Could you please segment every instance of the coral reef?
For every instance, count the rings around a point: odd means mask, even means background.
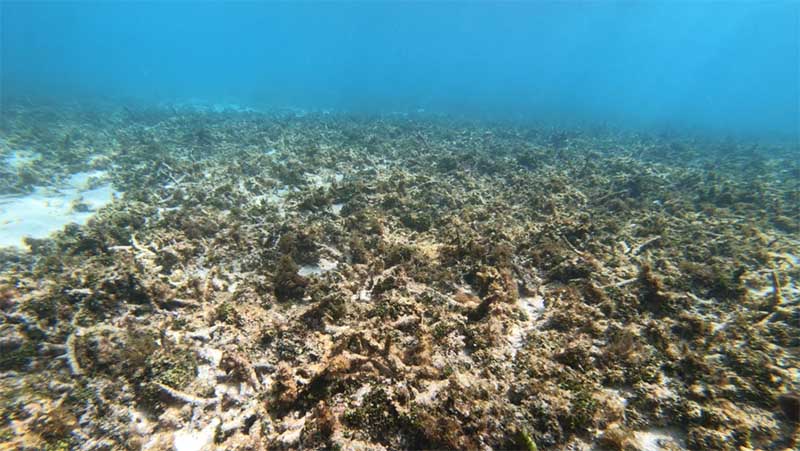
[[[23,148],[39,152],[13,173],[4,167],[0,193],[19,193],[92,167],[104,167],[121,195],[84,226],[69,226],[49,239],[28,240],[29,249],[0,251],[0,443],[0,449],[225,449],[513,449],[558,450],[795,449],[798,445],[800,317],[800,168],[795,147],[767,146],[754,164],[751,145],[686,138],[558,130],[515,124],[470,123],[432,116],[361,117],[341,114],[227,113],[127,108],[98,112],[6,106],[0,126],[3,157]]]

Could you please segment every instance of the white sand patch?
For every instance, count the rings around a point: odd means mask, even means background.
[[[331,205],[330,209],[333,214],[339,215],[344,205],[345,204],[340,203],[336,203]]]
[[[154,424],[148,419],[145,413],[137,409],[131,408],[129,410],[131,422],[130,423],[131,430],[140,435],[146,436],[152,434],[154,428]]]
[[[512,328],[508,336],[508,341],[511,347],[512,355],[516,355],[519,349],[521,349],[524,343],[523,341],[525,332],[524,328],[518,325],[512,326]]]
[[[337,268],[338,262],[324,258],[320,258],[318,263],[315,265],[305,265],[300,267],[298,274],[302,276],[319,275]]]
[[[328,170],[323,170],[318,173],[305,173],[306,178],[311,185],[317,188],[328,188],[335,183],[340,183],[344,178],[344,174],[335,172]]]
[[[358,291],[358,293],[353,295],[351,298],[354,301],[363,302],[367,302],[371,301],[371,291],[368,289],[364,288]]]
[[[101,171],[95,171],[74,174],[68,180],[65,186],[54,189],[38,187],[32,193],[19,196],[7,196],[0,199],[0,246],[12,246],[23,247],[23,237],[44,238],[70,223],[84,224],[98,209],[111,202],[119,193],[107,183],[97,186],[92,186],[93,182],[104,177],[106,173]]]
[[[211,364],[215,368],[219,367],[223,355],[223,351],[221,350],[210,347],[202,347],[198,352],[199,356]]]
[[[213,445],[215,434],[220,422],[219,418],[214,418],[206,427],[201,430],[186,429],[178,431],[174,435],[174,447],[175,451],[201,451],[205,449],[210,449]]]
[[[426,390],[418,393],[415,398],[415,402],[419,405],[432,405],[440,391],[445,388],[449,385],[449,380],[445,379],[445,380],[436,381],[432,381],[427,384]]]
[[[292,446],[298,443],[308,415],[298,419],[292,418],[287,416],[284,420],[282,425],[284,430],[277,438],[278,442],[286,446]]]
[[[267,202],[281,206],[286,202],[286,198],[292,190],[285,186],[276,189],[269,193],[265,195],[259,196],[259,199],[266,200]]]
[[[250,203],[252,205],[271,205],[275,207],[281,217],[286,217],[286,210],[287,198],[291,192],[295,191],[297,190],[287,186],[283,186],[278,188],[273,189],[268,193],[252,196]]]
[[[216,382],[215,378],[216,378],[217,371],[210,365],[206,364],[202,364],[197,366],[197,372],[196,379],[200,381],[205,381],[211,383],[212,385]]]
[[[796,266],[800,265],[800,256],[789,253],[784,253],[780,254],[776,254],[785,260],[787,261],[790,266]]]
[[[537,295],[532,297],[521,297],[519,300],[519,307],[527,315],[527,320],[513,326],[510,331],[507,338],[510,345],[512,356],[516,356],[516,354],[524,345],[524,339],[526,334],[535,328],[538,321],[542,316],[545,310],[544,300],[542,296]]]
[[[361,405],[364,397],[370,392],[372,388],[371,384],[367,383],[359,388],[353,395],[353,399],[357,405]]]
[[[760,299],[769,297],[773,295],[773,288],[771,284],[766,284],[758,288],[748,288],[750,295],[753,299]]]
[[[674,380],[668,376],[662,374],[662,385],[667,393],[667,397],[671,397],[676,399],[679,398],[678,394],[670,387],[670,383]]]
[[[640,449],[649,451],[685,449],[684,441],[680,432],[674,429],[664,428],[654,428],[644,431],[636,431],[634,435],[639,445]]]
[[[227,382],[219,382],[214,387],[215,398],[221,399],[227,396],[232,399],[240,399],[244,397],[255,396],[255,391],[247,383],[241,382],[237,383]]]
[[[634,397],[634,390],[630,387],[626,387],[624,388],[604,388],[603,390],[608,396],[612,400],[620,404],[623,408],[627,406],[629,402],[629,398]]]
[[[544,298],[539,295],[531,297],[521,297],[519,300],[520,306],[524,312],[528,315],[529,321],[535,321],[541,317],[544,312],[545,308]]]
[[[18,169],[30,163],[40,159],[41,155],[35,152],[21,150],[17,150],[12,152],[4,158],[4,163],[9,167],[13,169]]]

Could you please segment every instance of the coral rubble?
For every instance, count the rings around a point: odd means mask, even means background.
[[[120,195],[84,225],[68,226],[48,239],[27,240],[28,249],[5,248],[0,258],[0,449],[90,450],[427,449],[651,450],[656,449],[780,450],[797,448],[800,377],[800,166],[795,148],[767,147],[755,154],[750,145],[626,134],[571,132],[514,124],[471,123],[430,116],[363,117],[333,114],[225,113],[170,110],[46,111],[8,107],[0,124],[4,158],[31,148],[42,155],[5,168],[0,193],[20,193],[92,168],[105,170]]]

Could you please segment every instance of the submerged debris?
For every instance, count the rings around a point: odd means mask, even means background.
[[[800,206],[796,149],[775,148],[751,165],[749,149],[698,140],[543,130],[524,126],[468,124],[425,116],[365,118],[334,115],[291,115],[248,112],[114,111],[88,122],[85,112],[65,111],[49,117],[12,107],[2,122],[2,156],[25,167],[0,187],[4,194],[17,194],[92,168],[102,168],[120,195],[85,224],[67,227],[49,239],[28,239],[29,252],[7,247],[0,254],[0,440],[0,449],[175,449],[179,450],[314,449],[660,449],[780,450],[797,448],[800,332]],[[41,158],[21,159],[21,148],[42,152]]]

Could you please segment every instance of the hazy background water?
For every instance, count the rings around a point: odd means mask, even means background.
[[[797,138],[800,106],[798,82],[800,5],[796,2],[602,2],[544,3],[131,3],[1,2],[1,85],[3,102],[18,98],[88,102],[99,97],[116,101],[170,102],[197,99],[208,102],[233,102],[255,106],[370,111],[426,111],[498,116],[515,115],[562,124],[586,123],[671,130],[690,129],[735,135],[748,134]]]

